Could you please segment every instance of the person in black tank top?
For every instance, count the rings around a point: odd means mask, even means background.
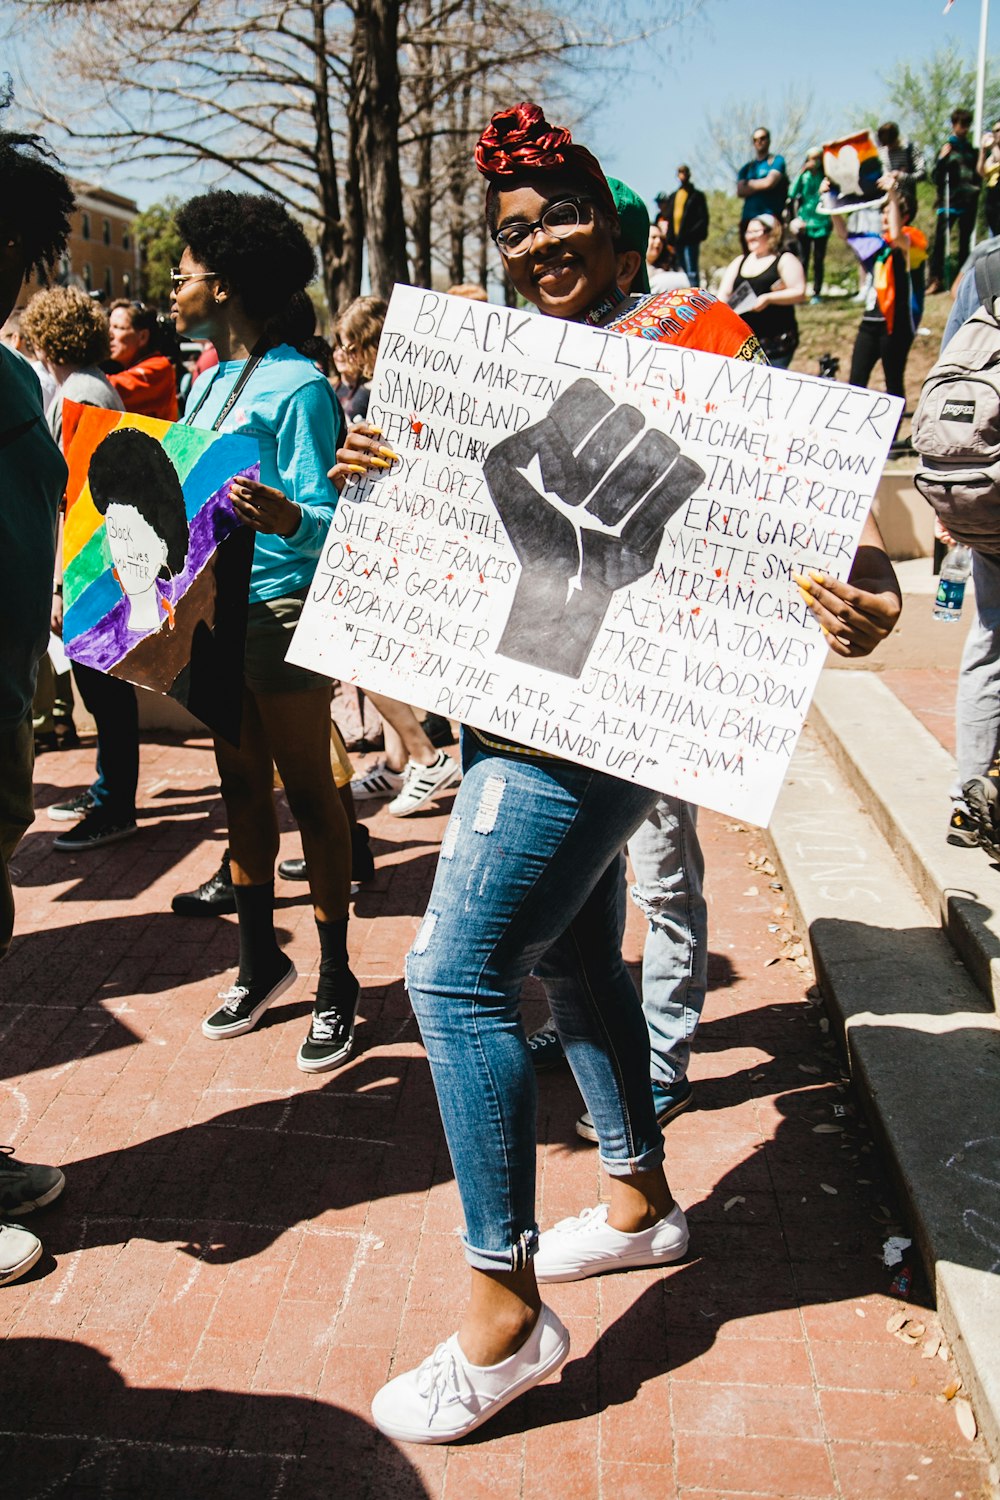
[[[793,304],[805,301],[806,292],[804,271],[797,257],[781,250],[782,226],[771,214],[762,214],[750,220],[746,227],[747,253],[735,259],[724,272],[719,294],[741,315],[755,333],[770,363],[780,368],[788,368],[798,342],[798,333]]]

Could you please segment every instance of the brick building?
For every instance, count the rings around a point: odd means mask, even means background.
[[[139,297],[141,293],[141,252],[130,227],[139,209],[135,201],[106,189],[74,180],[72,184],[76,199],[76,208],[71,217],[71,232],[66,253],[54,275],[60,283],[75,285],[87,291],[103,292],[108,302],[119,297]]]

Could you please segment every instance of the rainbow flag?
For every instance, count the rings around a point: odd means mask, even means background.
[[[882,195],[878,185],[883,169],[876,145],[870,133],[866,130],[826,143],[823,148],[823,162],[825,175],[829,180],[832,189],[818,206],[819,211],[832,214],[842,214],[873,205]]]
[[[238,744],[248,587],[254,536],[236,517],[228,494],[235,476],[259,477],[259,452],[255,440],[67,402],[64,409],[65,445],[69,474],[63,543],[64,605],[63,639],[69,659],[177,699],[211,729]]]

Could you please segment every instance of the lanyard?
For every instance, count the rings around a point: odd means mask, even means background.
[[[262,340],[257,344],[244,364],[231,392],[222,409],[213,423],[210,430],[218,432],[223,422],[233,408],[252,375],[269,348]],[[208,398],[221,372],[217,369],[212,379],[199,399],[193,411],[185,416],[184,425],[190,426]]]
[[[582,321],[592,326],[600,326],[610,314],[616,311],[627,298],[628,294],[616,285],[608,296],[586,314]]]

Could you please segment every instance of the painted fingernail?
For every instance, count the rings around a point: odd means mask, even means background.
[[[798,585],[799,591],[805,603],[811,608],[816,604],[816,602],[803,585]]]
[[[809,570],[809,577],[822,585],[826,583],[826,578],[824,574],[814,569]]]
[[[371,427],[367,427],[366,431],[368,435],[377,436],[382,436],[382,429]]]
[[[792,579],[802,588],[808,590],[810,585],[810,580],[806,575],[793,571],[791,574]]]
[[[362,466],[356,465],[344,465],[343,467],[350,473],[358,474],[362,475],[366,473],[366,469]]]
[[[401,457],[390,448],[382,446],[378,448],[378,453],[385,458],[396,461]]]
[[[368,458],[368,466],[383,470],[388,469],[392,466],[390,463],[383,459],[377,458]]]

